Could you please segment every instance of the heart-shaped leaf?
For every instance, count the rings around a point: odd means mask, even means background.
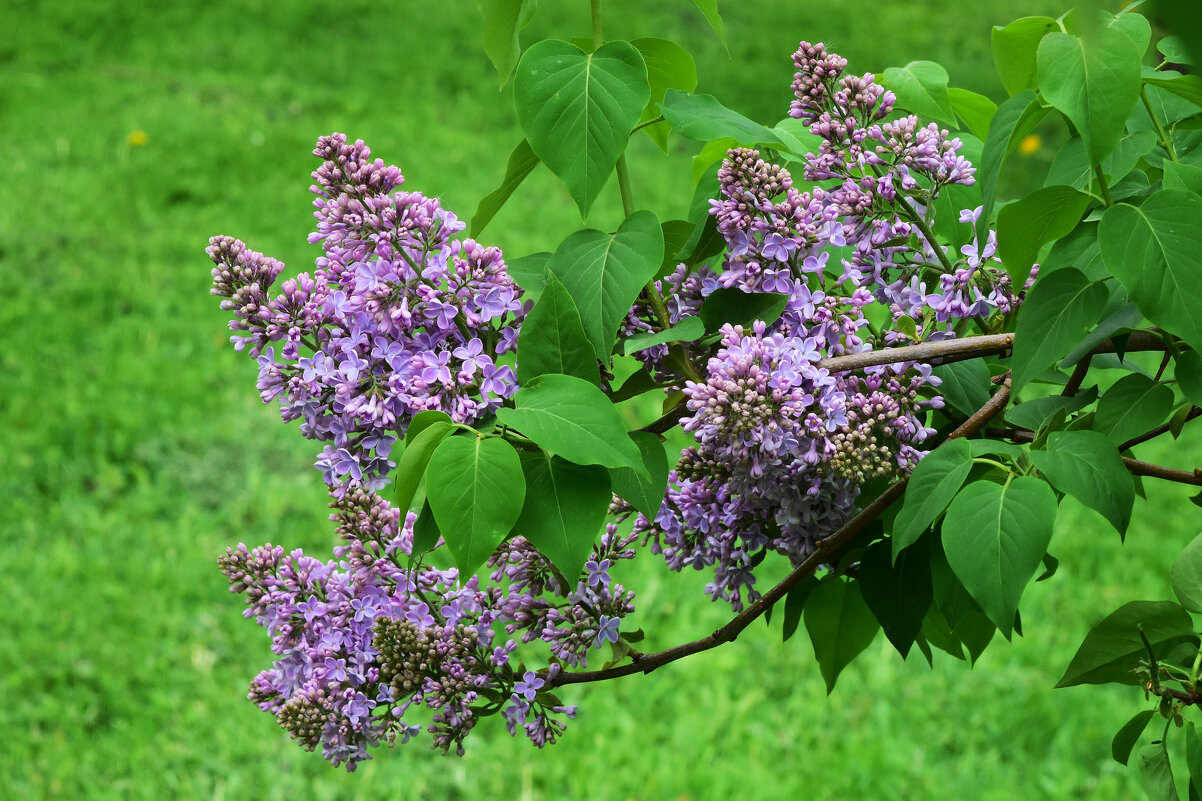
[[[885,69],[881,83],[896,94],[897,105],[922,117],[930,117],[953,127],[957,121],[948,94],[948,74],[941,65],[930,61],[913,61],[903,67]]]
[[[514,97],[519,123],[534,153],[559,177],[577,203],[582,215],[586,215],[626,146],[631,131],[651,97],[646,68],[637,49],[623,41],[610,42],[591,54],[568,42],[547,39],[528,48],[518,64],[514,82]]]
[[[971,447],[967,439],[957,438],[946,442],[923,458],[914,469],[907,485],[902,507],[895,519],[892,540],[892,555],[895,562],[901,551],[915,542],[952,500],[960,489],[972,465]]]
[[[1104,436],[1094,431],[1076,430],[1054,433],[1048,438],[1047,450],[1029,452],[1032,462],[1058,490],[1074,496],[1079,501],[1102,514],[1122,536],[1125,532],[1130,520],[1134,498],[1134,485],[1114,444]]]
[[[436,522],[463,576],[470,576],[492,554],[510,532],[522,509],[526,490],[521,463],[517,453],[508,442],[494,437],[456,436],[444,439],[434,452],[428,465],[427,497]]]
[[[968,591],[1003,634],[1009,637],[1022,592],[1033,576],[1047,550],[1057,509],[1055,495],[1045,481],[1025,476],[1010,481],[1005,486],[986,481],[978,481],[964,488],[950,504],[942,528],[944,549],[950,566]]]
[[[522,464],[526,485],[526,500],[515,526],[516,530],[544,554],[568,578],[570,591],[594,547],[595,540],[602,529],[611,498],[609,475],[604,468],[575,464],[556,457],[540,454],[525,459]]]
[[[828,693],[832,692],[841,670],[870,645],[880,627],[861,594],[859,583],[832,576],[816,585],[804,604],[804,619]]]
[[[517,375],[519,383],[524,384],[538,375],[550,373],[561,373],[575,376],[600,386],[600,377],[594,349],[585,332],[579,314],[571,296],[553,272],[548,272],[545,286],[538,301],[523,321],[519,335],[518,348]]]
[[[1033,378],[1051,367],[1082,340],[1090,327],[1097,323],[1106,304],[1108,293],[1104,284],[1090,281],[1085,275],[1073,268],[1063,268],[1039,277],[1020,309],[1014,341],[1012,367],[1012,392],[1016,395]]]

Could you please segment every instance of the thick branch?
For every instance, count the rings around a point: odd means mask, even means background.
[[[734,640],[744,629],[784,597],[789,591],[824,564],[833,562],[863,528],[882,513],[903,494],[908,480],[907,476],[896,482],[837,532],[819,543],[816,549],[785,578],[726,624],[708,636],[656,653],[640,655],[631,663],[597,671],[563,672],[550,682],[551,686],[607,680],[640,672],[648,673],[663,665]],[[949,439],[968,436],[982,429],[1009,402],[1010,388],[1008,376],[1001,389],[975,414],[949,435]]]

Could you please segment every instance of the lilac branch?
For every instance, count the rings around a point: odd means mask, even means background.
[[[601,681],[639,673],[648,673],[666,664],[735,640],[740,633],[779,601],[799,583],[816,572],[820,566],[834,561],[866,526],[881,514],[904,493],[908,480],[906,476],[893,484],[837,532],[820,542],[815,550],[786,577],[727,623],[706,637],[655,653],[638,655],[631,663],[595,671],[563,672],[549,682],[552,686]],[[969,436],[979,431],[1006,406],[1010,397],[1010,382],[1007,374],[999,391],[973,415],[949,435],[949,439]]]

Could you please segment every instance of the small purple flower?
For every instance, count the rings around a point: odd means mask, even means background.
[[[619,634],[620,618],[601,615],[598,621],[598,627],[594,639],[594,647],[601,647],[605,641],[613,643],[618,642]]]
[[[513,691],[514,697],[522,697],[529,701],[533,701],[537,694],[538,690],[545,686],[545,680],[533,671],[526,671],[522,680],[515,683]]]

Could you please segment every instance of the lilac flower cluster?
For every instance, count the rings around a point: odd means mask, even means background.
[[[264,402],[278,400],[285,421],[300,419],[303,435],[327,443],[316,463],[329,485],[341,485],[352,480],[377,488],[386,484],[391,448],[414,414],[424,410],[442,410],[458,422],[471,423],[490,414],[518,389],[513,369],[500,358],[515,348],[518,327],[526,309],[499,250],[453,236],[466,226],[435,198],[397,190],[404,180],[399,169],[374,159],[362,140],[349,145],[343,134],[320,137],[313,153],[324,161],[313,175],[317,226],[309,241],[323,244],[315,271],[285,281],[275,298],[268,295],[284,264],[256,252],[230,236],[213,237],[207,252],[214,263],[212,294],[222,297],[221,308],[234,312],[232,342],[259,359],[259,391]]]
[[[463,740],[482,716],[502,712],[511,735],[519,729],[537,746],[554,743],[576,711],[548,693],[563,664],[584,665],[588,651],[618,641],[621,619],[633,610],[632,595],[611,579],[609,571],[617,561],[634,557],[633,536],[621,537],[611,524],[571,593],[546,559],[519,536],[494,556],[496,586],[483,588],[477,575],[463,581],[456,570],[427,567],[412,552],[414,513],[401,520],[399,511],[355,481],[331,504],[343,544],[334,550],[335,561],[323,561],[277,546],[229,549],[219,561],[233,591],[246,595],[246,613],[269,631],[277,661],[252,681],[249,698],[269,713],[308,751],[321,745],[325,757],[335,765],[345,762],[350,770],[370,756],[368,749],[380,743],[408,742],[422,727],[413,721],[423,706],[429,713],[433,747],[463,753]],[[553,661],[540,673],[513,661],[520,642],[547,644]],[[558,603],[543,597],[547,592],[568,596]]]

